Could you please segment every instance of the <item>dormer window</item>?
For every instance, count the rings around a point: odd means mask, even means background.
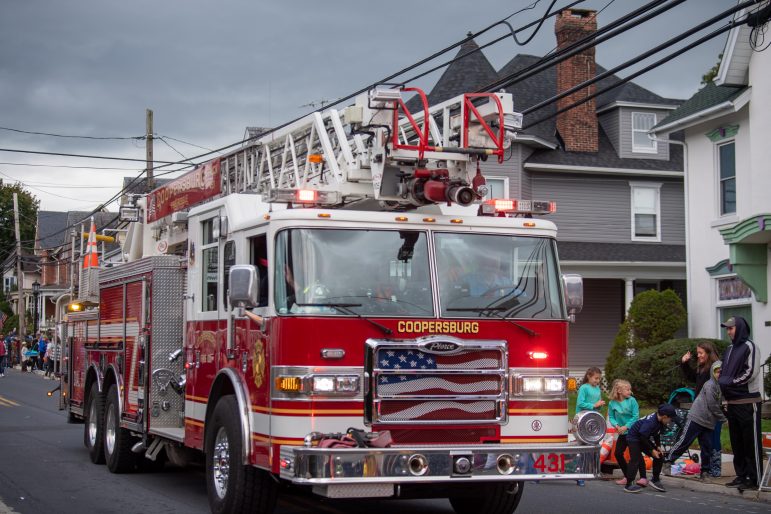
[[[656,123],[656,113],[631,112],[632,120],[632,153],[657,153],[657,142],[649,137],[648,132]]]

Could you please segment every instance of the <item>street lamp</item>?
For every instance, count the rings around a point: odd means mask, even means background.
[[[40,284],[36,279],[32,284],[32,289],[34,304],[33,332],[33,337],[37,337],[38,317],[38,299],[40,292]]]

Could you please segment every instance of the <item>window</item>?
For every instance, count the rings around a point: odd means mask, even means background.
[[[736,213],[736,178],[735,155],[735,144],[733,141],[718,146],[719,192],[720,215],[732,214]]]
[[[660,218],[660,193],[661,183],[630,183],[631,189],[631,210],[632,240],[647,241],[661,241]]]
[[[657,153],[657,142],[649,137],[648,132],[656,123],[656,113],[650,113],[632,112],[632,152],[637,153]]]
[[[225,245],[223,251],[223,279],[225,286],[223,289],[223,300],[222,304],[227,308],[228,304],[228,296],[230,285],[230,278],[229,273],[232,266],[236,264],[236,247],[234,241],[228,241]]]
[[[250,255],[250,263],[256,267],[260,274],[260,282],[259,287],[260,295],[258,307],[264,307],[268,305],[269,279],[268,270],[267,247],[267,239],[266,235],[260,235],[249,239]]]
[[[217,310],[218,274],[218,243],[215,234],[215,222],[220,220],[217,218],[211,218],[202,222],[201,227],[202,237],[201,241],[202,265],[202,299],[201,310],[205,312]]]
[[[485,177],[489,192],[483,199],[509,199],[509,186],[507,177]]]

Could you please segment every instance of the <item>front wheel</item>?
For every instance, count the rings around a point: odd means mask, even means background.
[[[278,485],[268,473],[251,466],[243,461],[243,446],[239,413],[237,402],[233,396],[225,396],[218,401],[211,418],[206,424],[205,446],[207,491],[211,510],[213,514],[226,513],[239,513],[268,514],[273,512],[277,498]]]
[[[105,464],[105,459],[103,442],[104,420],[104,396],[99,392],[96,384],[93,384],[89,391],[86,404],[86,413],[84,429],[84,444],[88,450],[90,459],[95,464]]]
[[[521,499],[524,487],[524,482],[509,482],[507,483],[481,484],[477,489],[478,493],[473,497],[450,497],[449,500],[454,510],[457,514],[510,514],[515,511]]]
[[[136,462],[136,457],[131,450],[132,445],[135,441],[128,430],[120,427],[120,415],[118,391],[117,385],[113,384],[108,391],[104,420],[104,450],[106,463],[109,470],[114,473],[125,473],[133,470]]]

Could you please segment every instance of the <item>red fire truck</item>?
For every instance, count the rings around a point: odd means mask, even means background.
[[[122,262],[83,271],[98,274],[98,290],[80,293],[95,298],[87,310],[68,314],[63,326],[66,358],[61,392],[70,417],[85,421],[84,441],[92,460],[119,474],[161,462],[204,458],[212,512],[271,512],[283,483],[306,487],[328,498],[446,497],[458,513],[510,513],[517,508],[526,480],[593,479],[599,474],[599,443],[606,426],[598,413],[580,413],[569,422],[566,385],[569,323],[581,306],[581,277],[560,275],[554,223],[532,216],[553,211],[554,204],[527,200],[490,200],[478,162],[489,157],[502,159],[521,120],[505,93],[464,95],[429,109],[421,90],[378,87],[347,108],[313,114],[289,126],[246,142],[239,150],[213,160],[136,201]],[[411,113],[403,97],[414,93],[423,108]]]

